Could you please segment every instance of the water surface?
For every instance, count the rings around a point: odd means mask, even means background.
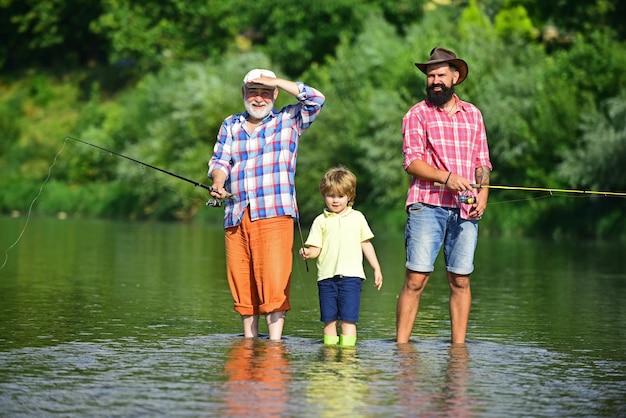
[[[565,242],[480,238],[473,278],[473,301],[467,345],[454,347],[449,343],[448,292],[440,259],[423,297],[411,343],[400,346],[394,342],[395,303],[403,278],[403,232],[377,231],[374,241],[386,281],[379,293],[369,280],[364,287],[358,345],[353,349],[322,346],[313,262],[307,272],[302,261],[295,257],[291,305],[282,342],[243,339],[225,279],[223,236],[219,226],[192,224],[132,223],[104,221],[32,219],[19,243],[9,251],[7,264],[0,272],[0,416],[280,416],[284,417],[355,416],[371,417],[406,416],[533,416],[626,416],[626,308],[624,304],[626,274],[623,243]],[[21,232],[25,219],[0,218],[0,251],[10,246]]]

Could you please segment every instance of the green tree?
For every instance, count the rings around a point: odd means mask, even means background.
[[[111,48],[108,61],[122,65],[136,66],[143,70],[155,69],[167,63],[185,60],[202,60],[208,57],[215,57],[226,51],[233,42],[241,26],[237,14],[233,12],[233,4],[219,0],[178,0],[135,2],[128,0],[102,0],[103,13],[90,25],[91,30],[110,42]]]
[[[626,2],[619,0],[556,0],[552,1],[538,0],[481,0],[480,2],[491,17],[495,16],[500,10],[515,8],[520,5],[526,10],[534,25],[542,29],[544,42],[558,44],[563,42],[573,35],[588,33],[601,28],[611,28],[617,35],[618,39],[626,40],[626,23],[623,18],[626,13]]]
[[[331,57],[341,40],[350,42],[367,26],[370,13],[385,13],[385,17],[396,24],[395,29],[401,31],[405,25],[421,17],[423,0],[411,1],[370,0],[366,1],[344,0],[323,0],[311,2],[294,2],[290,0],[272,0],[271,2],[261,1],[245,3],[249,11],[249,27],[246,33],[254,43],[260,45],[273,61],[283,63],[283,69],[291,78],[301,74],[312,64],[322,64],[327,57]]]
[[[601,102],[599,108],[592,108],[581,114],[581,140],[575,148],[569,148],[563,151],[563,160],[559,166],[559,173],[571,186],[599,190],[626,190],[626,172],[623,168],[624,161],[626,161],[626,90],[622,90],[619,95]]]
[[[518,40],[525,41],[532,41],[538,38],[539,32],[534,26],[527,13],[526,9],[522,6],[518,6],[506,9],[503,9],[497,13],[494,20],[495,28],[500,38],[506,41]]]
[[[369,210],[387,214],[395,210],[402,211],[408,180],[402,168],[401,117],[408,109],[411,93],[406,86],[414,83],[418,77],[413,62],[414,51],[396,32],[393,26],[385,21],[379,11],[370,15],[367,20],[368,30],[360,34],[354,41],[344,38],[337,49],[336,58],[328,59],[326,66],[310,72],[311,83],[322,90],[326,96],[327,102],[318,120],[301,142],[297,176],[300,206],[307,222],[324,207],[319,197],[318,183],[323,173],[329,168],[338,164],[344,165],[354,171],[358,178],[357,205],[365,205]]]
[[[5,174],[0,178],[0,211],[26,207],[42,183],[65,135],[72,135],[204,183],[218,125],[228,114],[241,111],[241,78],[251,67],[270,67],[280,75],[312,84],[326,94],[327,104],[315,125],[302,136],[296,182],[304,223],[323,209],[317,186],[323,171],[336,164],[344,164],[358,174],[357,204],[378,221],[401,226],[405,219],[403,208],[409,178],[402,169],[401,118],[409,108],[424,97],[425,79],[412,63],[426,59],[433,46],[447,46],[469,62],[470,76],[457,90],[461,98],[479,106],[485,119],[495,171],[491,177],[494,184],[556,187],[624,189],[619,163],[623,160],[623,111],[626,57],[624,44],[610,14],[621,10],[616,2],[584,0],[585,8],[563,8],[564,2],[555,2],[563,16],[545,15],[555,5],[536,1],[454,1],[448,6],[425,1],[319,1],[296,8],[284,0],[250,3],[234,0],[226,5],[209,0],[132,2],[107,0],[87,5],[84,1],[29,0],[22,2],[0,0],[0,30],[3,36],[4,83],[0,83],[0,167]],[[38,208],[47,213],[63,210],[78,214],[165,219],[219,216],[219,211],[201,210],[207,193],[170,177],[81,144],[67,142]],[[489,216],[482,222],[482,231],[564,236],[575,233],[591,237],[626,235],[621,217],[620,199],[597,198],[567,199],[509,191],[492,191]],[[584,33],[568,22],[588,16],[604,16],[604,26]],[[548,43],[545,36],[534,39],[535,27],[543,31],[548,24],[556,24],[559,44]],[[294,99],[279,95],[278,107]],[[24,77],[16,72],[33,67]],[[132,71],[134,79],[119,77]],[[63,72],[58,62],[72,70]],[[98,66],[108,60],[116,65]],[[106,77],[117,76],[113,85]]]
[[[106,43],[89,29],[89,25],[102,11],[101,2],[89,0],[1,0],[0,5],[0,31],[2,42],[0,46],[0,67],[5,71],[23,70],[32,67],[48,67],[52,66],[67,69],[75,67],[92,61],[97,62],[105,56],[107,49]]]

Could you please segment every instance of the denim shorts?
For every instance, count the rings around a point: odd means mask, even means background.
[[[459,209],[434,206],[420,203],[415,203],[409,207],[405,235],[406,261],[405,267],[409,270],[424,273],[429,273],[433,271],[436,258],[443,244],[444,252],[444,259],[447,271],[461,275],[470,275],[474,269],[473,263],[478,234],[478,221],[462,219],[459,214]]]
[[[335,277],[317,281],[320,307],[320,320],[325,323],[331,322],[337,320],[351,322],[358,322],[360,305],[360,297],[363,279],[358,277],[336,276]]]

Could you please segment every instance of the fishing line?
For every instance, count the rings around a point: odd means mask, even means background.
[[[508,186],[498,185],[486,185],[472,184],[471,186],[475,188],[482,188],[523,191],[530,192],[545,192],[549,194],[541,196],[529,198],[501,201],[490,201],[489,206],[501,204],[505,204],[536,200],[554,197],[577,198],[589,198],[593,196],[608,197],[616,197],[621,198],[626,197],[626,192],[615,192],[588,190],[566,189],[559,189],[536,187]]]
[[[547,195],[531,198],[502,201],[489,203],[490,206],[498,204],[511,203],[541,199],[551,197],[586,198],[593,196],[626,198],[626,192],[599,191],[593,190],[565,189],[537,187],[512,186],[498,185],[492,185],[470,184],[475,189],[485,188],[486,189],[492,189],[513,190],[531,192],[547,192]],[[469,191],[465,191],[458,197],[459,203],[470,204],[475,203],[475,196]],[[445,183],[435,182],[435,186],[445,187]]]
[[[304,248],[304,242],[301,227],[299,216],[297,216],[296,219],[299,233],[301,246]],[[304,259],[306,270],[308,273],[309,271],[308,263],[307,259]]]
[[[292,200],[296,211],[295,218],[299,236],[300,240],[301,248],[304,248],[304,241],[301,227],[300,218],[300,214],[297,203],[295,195],[293,195]],[[306,282],[303,277],[299,263],[292,263],[295,264],[298,270],[298,276],[304,288],[306,289]],[[306,290],[304,291],[305,297],[309,309],[311,309],[311,305]],[[306,269],[307,274],[309,271],[308,262],[306,258],[304,261]],[[303,259],[299,256],[299,249],[296,252],[296,257],[301,260]]]
[[[299,212],[297,202],[295,196],[293,196],[293,200],[294,206],[296,210],[296,219],[297,227],[299,234],[301,248],[305,248],[303,236],[301,226]],[[308,273],[309,271],[308,263],[307,259],[304,259],[306,270]],[[299,250],[298,253],[299,255]]]
[[[523,202],[527,202],[531,201],[558,197],[562,198],[575,199],[588,199],[592,197],[592,196],[588,194],[584,195],[578,195],[556,194],[551,193],[540,196],[520,199],[515,199],[500,201],[494,201],[490,199],[488,204],[491,206],[502,204],[507,204]],[[616,197],[614,196],[608,196],[611,197]]]
[[[293,263],[296,267],[297,271],[297,275],[303,289],[304,296],[307,306],[308,309],[313,310],[314,308],[314,304],[312,304],[309,298],[307,288],[307,283],[300,265],[299,263]],[[300,255],[299,257],[299,252],[298,250],[294,256],[301,260]],[[308,267],[307,265],[307,272],[309,272]]]
[[[56,154],[50,167],[46,178],[40,187],[39,191],[30,204],[25,224],[15,242],[5,250],[5,258],[3,263],[0,267],[0,271],[5,267],[8,261],[8,252],[17,245],[23,236],[28,225],[32,214],[32,210],[35,202],[41,195],[44,187],[51,177],[52,170],[56,163],[59,156],[64,149],[68,141],[71,140],[85,144],[101,150],[110,154],[118,156],[129,160],[141,165],[143,168],[148,167],[193,184],[194,186],[198,186],[210,191],[212,191],[212,187],[195,181],[163,169],[148,164],[116,152],[70,136],[65,136],[63,144],[61,148]],[[224,200],[211,197],[206,203],[207,206],[221,206]],[[235,198],[231,194],[225,198],[228,199]],[[192,197],[184,196],[190,199],[194,199]]]
[[[489,200],[488,205],[491,206],[502,204],[506,204],[524,202],[528,202],[530,201],[543,199],[552,197],[556,197],[555,195],[549,194],[547,195],[546,195],[535,197],[519,199],[515,199],[502,201],[497,201]],[[571,198],[574,196],[567,196]]]
[[[29,222],[32,213],[32,209],[35,202],[41,195],[44,187],[50,179],[51,175],[52,169],[55,165],[57,161],[58,157],[64,149],[67,142],[67,138],[66,138],[60,150],[56,154],[50,167],[49,168],[47,177],[41,185],[37,194],[30,204],[25,224],[17,238],[16,241],[5,250],[5,259],[0,269],[1,271],[7,263],[8,259],[8,253],[12,248],[16,246],[21,239],[24,234]]]
[[[490,185],[470,184],[474,188],[500,189],[509,190],[532,191],[540,192],[559,193],[567,193],[589,195],[597,195],[607,197],[626,197],[626,192],[618,192],[602,191],[588,190],[566,189],[547,188],[539,187],[508,186],[502,185]]]

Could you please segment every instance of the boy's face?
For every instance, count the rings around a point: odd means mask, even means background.
[[[324,195],[325,203],[328,209],[333,213],[340,214],[345,211],[348,207],[349,199],[347,195],[341,195],[334,193],[329,193]]]

